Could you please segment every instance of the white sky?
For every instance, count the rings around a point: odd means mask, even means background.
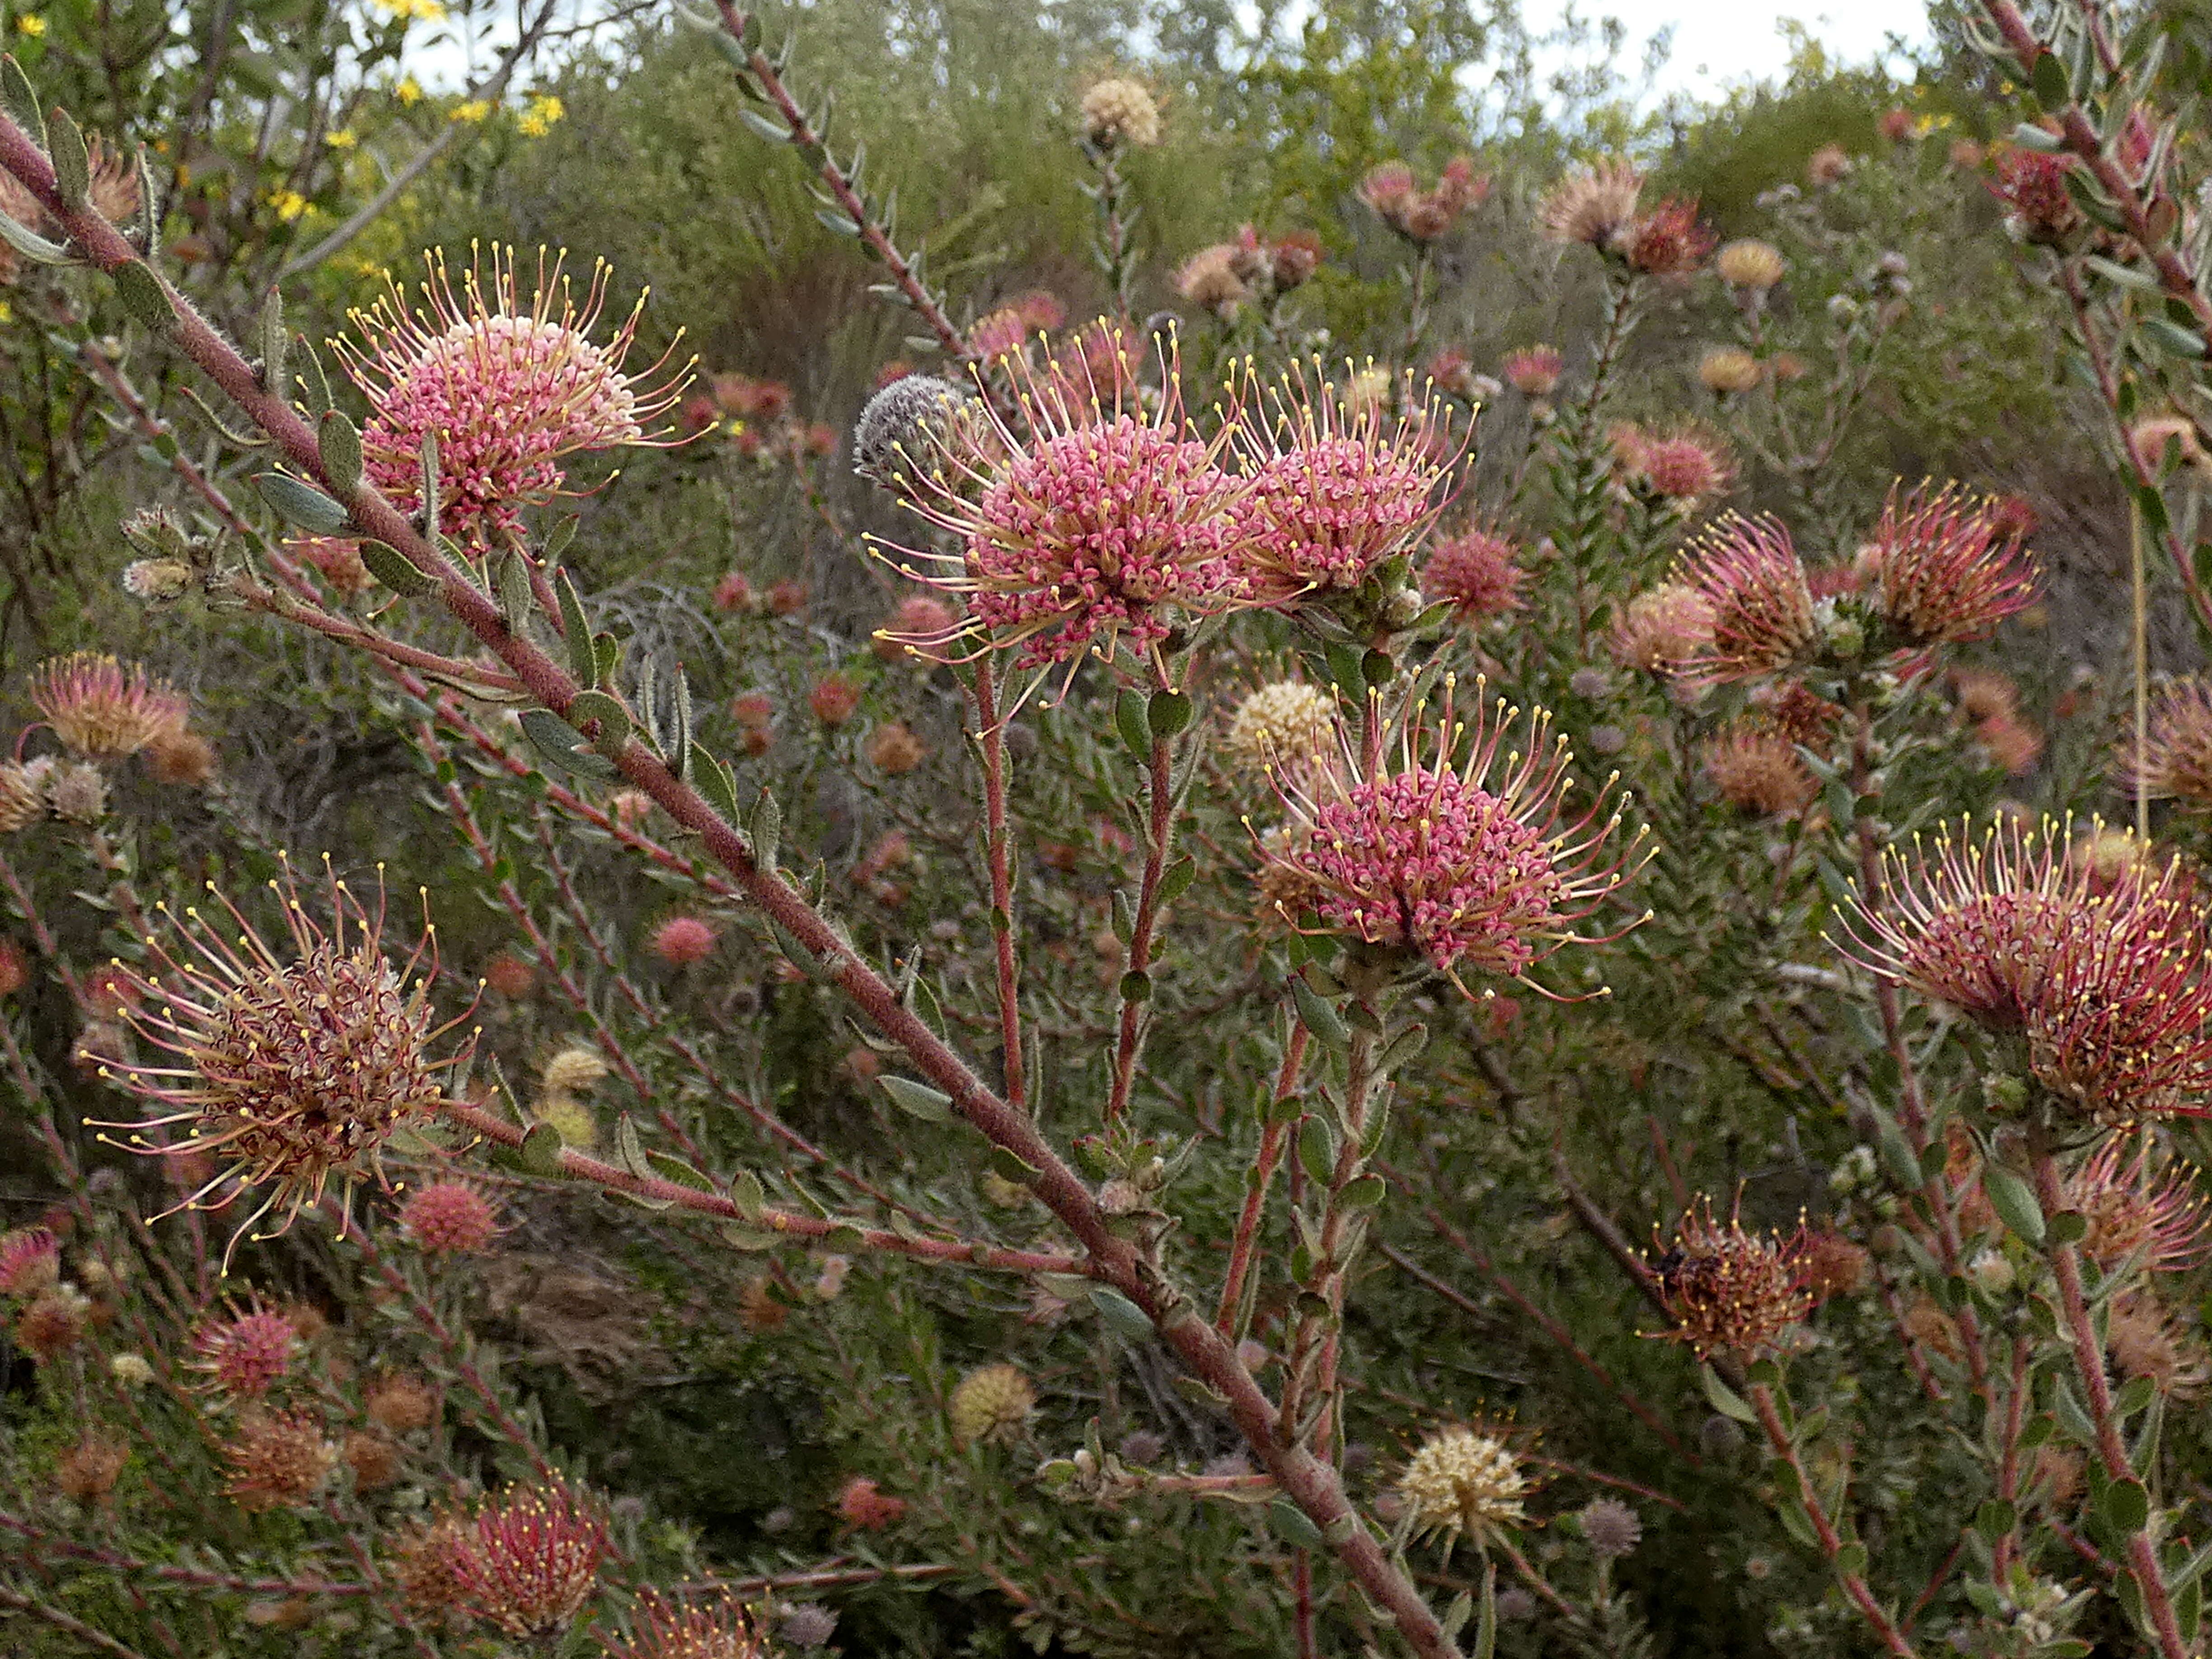
[[[1654,33],[1672,23],[1674,48],[1655,89],[1707,95],[1739,79],[1778,77],[1786,67],[1790,49],[1778,25],[1783,19],[1799,20],[1840,63],[1863,63],[1880,56],[1893,32],[1917,45],[1926,40],[1925,0],[1584,0],[1575,9],[1583,16],[1611,15],[1627,26],[1630,62]],[[1562,0],[1528,0],[1524,15],[1532,32],[1540,33],[1557,21]]]

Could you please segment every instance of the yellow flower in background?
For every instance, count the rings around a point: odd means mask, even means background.
[[[410,106],[421,100],[423,95],[422,88],[416,78],[410,74],[404,77],[394,88],[395,95],[404,106]]]
[[[491,105],[487,100],[470,100],[455,106],[449,113],[449,120],[459,123],[478,123],[485,119],[491,112]]]
[[[33,14],[19,16],[16,21],[16,27],[19,32],[27,36],[36,38],[43,37],[47,33],[47,24],[43,16]]]
[[[544,136],[554,124],[564,118],[565,107],[561,99],[552,94],[539,94],[533,97],[529,106],[517,119],[518,129],[525,137],[538,137]]]
[[[269,192],[265,198],[282,221],[289,223],[297,221],[307,212],[310,204],[304,196],[293,190],[283,189]]]
[[[4,300],[0,300],[0,325],[12,321],[13,317],[12,306]]]
[[[389,17],[434,22],[444,20],[447,9],[441,0],[371,0],[372,6]]]
[[[331,148],[340,149],[350,149],[357,144],[357,136],[351,127],[334,131],[325,135],[324,143]]]

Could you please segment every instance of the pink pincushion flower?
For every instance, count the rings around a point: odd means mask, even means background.
[[[610,1537],[604,1520],[585,1500],[557,1483],[540,1490],[509,1492],[498,1502],[486,1502],[460,1530],[450,1565],[461,1598],[469,1609],[510,1636],[528,1639],[560,1634],[573,1622],[593,1592],[599,1569],[609,1553]]]
[[[706,959],[714,950],[717,935],[713,925],[701,918],[682,915],[667,918],[653,930],[648,948],[667,965],[678,968],[692,965]]]
[[[2198,1188],[2198,1172],[2185,1162],[2155,1156],[2154,1141],[2147,1135],[2138,1145],[2132,1161],[2126,1157],[2128,1140],[2118,1136],[2106,1139],[2065,1182],[2066,1207],[2081,1213],[2089,1228],[2081,1245],[2086,1254],[2108,1273],[2132,1257],[2141,1267],[2154,1272],[2181,1272],[2197,1265],[2212,1246],[2207,1224],[2206,1202]]]
[[[1664,276],[1680,275],[1695,270],[1712,250],[1717,238],[1697,221],[1697,203],[1671,198],[1633,222],[1626,235],[1626,256],[1632,268],[1644,274]]]
[[[1231,554],[1231,510],[1241,489],[1216,464],[1228,429],[1209,444],[1192,437],[1182,408],[1172,349],[1164,368],[1164,393],[1147,407],[1118,348],[1112,373],[1102,378],[1086,352],[1040,379],[1017,359],[1008,364],[1023,387],[1024,436],[985,404],[990,428],[967,453],[951,453],[908,504],[929,521],[963,538],[958,555],[896,549],[905,559],[939,567],[934,584],[964,595],[982,649],[1017,649],[1018,667],[1078,663],[1089,653],[1109,659],[1122,641],[1141,653],[1167,636],[1174,614],[1201,615],[1249,601]],[[946,639],[916,637],[904,641],[926,653],[948,646]]]
[[[1931,493],[1925,483],[1905,494],[1892,489],[1873,538],[1859,555],[1858,567],[1881,614],[1906,644],[1965,643],[1985,637],[2005,618],[2027,607],[2036,598],[2037,568],[2018,532],[2003,530],[1994,504],[1966,495],[1953,485]]]
[[[45,1227],[20,1229],[0,1235],[0,1295],[27,1299],[54,1287],[59,1279],[59,1243],[54,1233]]]
[[[372,310],[351,313],[362,343],[337,342],[340,359],[374,410],[362,436],[368,473],[376,486],[404,507],[418,503],[424,438],[434,434],[439,459],[441,529],[479,544],[494,532],[520,528],[520,509],[564,494],[563,458],[580,452],[668,442],[645,425],[679,401],[690,366],[669,373],[667,355],[637,375],[623,373],[643,299],[603,346],[588,338],[605,307],[611,270],[598,264],[580,309],[556,258],[539,253],[535,291],[526,305],[518,289],[516,251],[493,246],[488,273],[472,267],[457,295],[441,254],[428,255],[419,312],[394,282]]]
[[[220,1209],[257,1186],[271,1191],[234,1234],[230,1247],[266,1214],[281,1208],[280,1231],[337,1176],[349,1184],[366,1170],[381,1177],[378,1155],[396,1129],[432,1114],[444,1097],[440,1073],[469,1050],[437,1057],[432,1048],[469,1015],[439,1023],[429,1000],[440,969],[429,926],[407,961],[396,966],[385,956],[383,893],[372,911],[328,870],[319,906],[331,919],[327,926],[310,917],[295,880],[271,881],[287,921],[285,945],[264,939],[238,908],[210,886],[222,910],[218,921],[188,906],[179,920],[161,905],[169,936],[150,941],[149,969],[118,969],[125,1000],[117,1015],[172,1064],[116,1061],[100,1073],[146,1102],[173,1109],[166,1116],[102,1127],[130,1129],[131,1150],[193,1162],[227,1148],[233,1162],[176,1206]],[[185,1138],[159,1146],[143,1136],[146,1127],[188,1124]]]
[[[1384,561],[1411,545],[1442,508],[1437,491],[1457,453],[1430,441],[1449,417],[1433,400],[1389,427],[1371,404],[1350,409],[1334,386],[1310,388],[1295,376],[1272,390],[1273,410],[1263,431],[1256,420],[1245,428],[1249,487],[1231,511],[1233,548],[1255,599],[1279,604],[1310,592],[1356,588]]]
[[[1413,705],[1397,723],[1396,755],[1388,755],[1382,709],[1370,708],[1364,751],[1354,759],[1349,735],[1340,726],[1340,763],[1276,778],[1291,816],[1285,834],[1261,843],[1263,860],[1282,889],[1304,894],[1327,928],[1375,945],[1412,950],[1458,985],[1460,970],[1470,968],[1529,983],[1528,970],[1565,945],[1606,942],[1576,931],[1639,866],[1640,829],[1624,848],[1612,845],[1622,813],[1607,809],[1603,790],[1573,822],[1564,822],[1571,757],[1563,740],[1547,743],[1549,715],[1537,712],[1522,748],[1500,754],[1518,712],[1477,704],[1471,737],[1455,716],[1453,682],[1447,677],[1441,714],[1432,720],[1425,704]]]
[[[1642,477],[1656,495],[1671,501],[1692,504],[1726,492],[1734,479],[1734,470],[1726,451],[1717,442],[1687,432],[1652,438],[1643,450]]]
[[[472,1254],[486,1250],[501,1231],[498,1212],[490,1198],[477,1186],[465,1181],[452,1180],[432,1182],[416,1191],[404,1204],[401,1224],[419,1249],[430,1255]]]
[[[234,1400],[259,1399],[287,1373],[298,1348],[298,1329],[289,1317],[256,1300],[247,1310],[203,1328],[194,1334],[193,1346],[199,1357],[195,1367],[207,1373],[210,1387]]]
[[[1879,892],[1863,898],[1844,943],[1845,953],[1870,970],[1956,1008],[1993,1033],[2020,1041],[2026,1071],[2064,1108],[2108,1127],[2166,1115],[2208,1115],[2201,1099],[2212,1087],[2212,948],[2206,944],[2204,912],[2178,863],[2156,871],[2132,860],[2103,871],[2092,858],[2072,856],[2051,825],[2039,835],[2004,819],[1976,840],[1943,834],[1933,854],[1887,854]]]
[[[2046,153],[2014,146],[2004,149],[1996,158],[1996,177],[1989,187],[2007,206],[2006,228],[2021,240],[2053,246],[2066,246],[2085,222],[2066,185],[2066,177],[2076,163],[2071,155]]]
[[[1526,396],[1535,398],[1547,397],[1556,389],[1565,368],[1562,354],[1553,347],[1540,344],[1511,353],[1504,360],[1503,373],[1507,383]]]
[[[1806,573],[1785,526],[1774,519],[1747,520],[1733,515],[1690,548],[1674,580],[1698,594],[1710,608],[1709,631],[1698,653],[1683,665],[1691,673],[1721,680],[1751,678],[1785,667],[1813,645],[1820,631]]]
[[[1470,529],[1435,543],[1422,569],[1423,591],[1429,600],[1449,600],[1462,622],[1478,623],[1523,607],[1521,591],[1527,574],[1517,563],[1517,550],[1509,539],[1480,529]]]

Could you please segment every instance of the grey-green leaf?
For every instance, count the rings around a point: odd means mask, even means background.
[[[347,509],[319,489],[287,474],[271,472],[256,475],[253,480],[257,490],[271,508],[292,525],[318,535],[334,535],[343,530],[350,520]]]

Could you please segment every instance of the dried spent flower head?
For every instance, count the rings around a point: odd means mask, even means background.
[[[364,1410],[370,1422],[393,1434],[406,1434],[427,1427],[437,1418],[438,1397],[434,1389],[420,1377],[402,1372],[384,1374],[373,1380],[365,1392]]]
[[[256,1407],[241,1418],[236,1435],[222,1448],[228,1474],[224,1490],[241,1509],[252,1512],[305,1504],[319,1495],[337,1458],[337,1450],[325,1437],[320,1422],[310,1413],[301,1411],[270,1412]]]
[[[899,722],[887,722],[875,726],[864,745],[864,754],[870,764],[888,776],[901,776],[915,771],[927,759],[930,751],[924,741],[908,726]]]
[[[2124,1127],[2150,1118],[2208,1115],[2201,1098],[2212,1090],[2212,945],[2207,945],[2203,906],[2179,862],[2159,866],[2137,858],[2104,868],[2070,852],[2065,830],[2048,824],[2039,833],[2006,817],[1975,836],[1968,822],[1939,834],[1931,854],[1917,838],[1911,851],[1886,850],[1879,885],[1847,919],[1840,948],[1862,967],[1956,1009],[1997,1036],[2019,1039],[2027,1073],[2063,1109],[2104,1127]]]
[[[1267,410],[1253,399],[1241,445],[1245,452],[1245,492],[1231,515],[1238,562],[1257,598],[1272,602],[1358,586],[1386,560],[1419,540],[1443,506],[1437,494],[1455,457],[1449,434],[1449,415],[1433,398],[1389,426],[1364,407],[1352,407],[1329,385],[1309,385],[1299,373],[1267,389]],[[1409,377],[1406,403],[1414,398]]]
[[[1571,823],[1565,817],[1571,757],[1564,738],[1550,742],[1548,714],[1535,710],[1522,747],[1504,753],[1520,711],[1483,704],[1487,684],[1478,679],[1472,731],[1458,719],[1454,678],[1446,677],[1440,711],[1432,720],[1425,701],[1408,705],[1394,722],[1372,707],[1360,750],[1340,717],[1335,763],[1275,780],[1291,819],[1281,845],[1261,844],[1262,859],[1310,889],[1323,929],[1413,952],[1466,990],[1459,973],[1468,968],[1534,985],[1528,971],[1565,945],[1603,943],[1620,935],[1587,936],[1577,931],[1644,862],[1642,830],[1618,845],[1622,809],[1607,808],[1611,781]]]
[[[1808,1234],[1803,1243],[1802,1268],[1807,1289],[1822,1303],[1834,1297],[1855,1295],[1866,1285],[1871,1267],[1871,1255],[1863,1247],[1832,1231],[1825,1230]]]
[[[1508,538],[1479,528],[1471,528],[1434,542],[1420,572],[1424,594],[1432,600],[1450,602],[1462,623],[1479,623],[1522,608],[1522,589],[1527,575],[1518,562],[1519,550]]]
[[[1443,1536],[1454,1542],[1463,1531],[1480,1544],[1506,1528],[1526,1523],[1524,1502],[1534,1488],[1510,1443],[1501,1436],[1461,1425],[1434,1433],[1417,1449],[1395,1485],[1419,1536]]]
[[[1239,269],[1238,248],[1233,244],[1215,244],[1197,250],[1179,266],[1172,281],[1178,295],[1192,305],[1227,320],[1253,295]]]
[[[1698,366],[1698,380],[1708,390],[1722,396],[1736,395],[1753,391],[1763,381],[1765,371],[1758,359],[1751,352],[1737,347],[1713,347],[1704,353]]]
[[[780,1633],[786,1643],[802,1650],[825,1647],[836,1632],[839,1618],[834,1611],[817,1602],[806,1602],[790,1607],[782,1615]]]
[[[146,1386],[153,1381],[155,1375],[153,1365],[140,1354],[127,1352],[115,1354],[109,1362],[110,1375],[125,1388],[134,1389]]]
[[[1586,1505],[1578,1514],[1583,1534],[1593,1554],[1602,1559],[1620,1559],[1632,1553],[1641,1541],[1643,1528],[1639,1516],[1631,1506],[1614,1498],[1599,1498]]]
[[[2142,1289],[2123,1291],[2113,1297],[2107,1319],[2106,1346],[2114,1366],[2124,1377],[2149,1379],[2160,1393],[2182,1401],[2201,1395],[2212,1374],[2203,1347],[2154,1293]]]
[[[1223,743],[1231,762],[1249,775],[1260,775],[1273,769],[1293,769],[1309,765],[1324,756],[1335,743],[1334,702],[1328,693],[1302,680],[1288,679],[1265,684],[1238,704]]]
[[[54,1483],[64,1496],[82,1505],[101,1502],[112,1493],[131,1455],[120,1440],[98,1429],[89,1431],[58,1460]]]
[[[417,1248],[430,1255],[478,1254],[489,1249],[501,1231],[499,1211],[489,1195],[473,1183],[464,1180],[441,1180],[419,1188],[406,1199],[401,1213],[402,1226]]]
[[[1717,1223],[1709,1198],[1701,1196],[1683,1213],[1673,1246],[1653,1265],[1659,1296],[1675,1326],[1663,1335],[1688,1345],[1701,1360],[1719,1351],[1749,1358],[1772,1348],[1788,1328],[1805,1317],[1815,1304],[1806,1277],[1807,1237],[1802,1227],[1790,1238],[1747,1232],[1734,1212],[1726,1225]]]
[[[1820,787],[1790,738],[1758,720],[1739,720],[1714,736],[1706,744],[1705,770],[1723,800],[1741,811],[1768,817],[1794,817],[1818,796]]]
[[[2082,1214],[2088,1225],[2081,1249],[2109,1274],[2131,1258],[2140,1268],[2153,1272],[2181,1272],[2197,1265],[2212,1248],[2212,1227],[2194,1165],[2159,1154],[2154,1141],[2146,1135],[2130,1160],[2126,1137],[2106,1139],[2064,1182],[2065,1207]]]
[[[457,293],[441,252],[427,253],[417,307],[387,274],[385,293],[372,309],[349,313],[361,339],[336,341],[337,354],[374,411],[362,435],[368,477],[405,510],[419,504],[426,440],[435,440],[441,529],[464,541],[482,545],[494,532],[521,530],[520,509],[566,494],[563,459],[577,453],[667,443],[665,432],[648,432],[647,424],[678,403],[691,373],[689,362],[670,373],[668,355],[636,375],[623,371],[644,302],[643,296],[603,345],[589,338],[605,305],[612,270],[597,262],[580,308],[558,257],[538,252],[534,289],[526,300],[519,282],[519,252],[494,243],[487,265],[472,264]]]
[[[761,1617],[726,1590],[714,1596],[677,1601],[648,1588],[640,1595],[633,1610],[633,1638],[607,1646],[609,1659],[774,1659],[775,1650]]]
[[[985,650],[1014,649],[1018,667],[1078,664],[1092,653],[1109,659],[1123,642],[1139,653],[1155,649],[1170,630],[1170,613],[1199,617],[1249,603],[1235,562],[1230,513],[1241,490],[1217,463],[1237,422],[1228,420],[1211,443],[1193,437],[1181,399],[1178,358],[1170,340],[1164,352],[1162,395],[1149,402],[1137,395],[1133,362],[1117,339],[1102,366],[1085,356],[1059,378],[1043,380],[1018,361],[1011,366],[1020,394],[1020,433],[988,404],[984,412],[999,459],[977,452],[954,454],[911,507],[925,520],[962,540],[957,554],[890,548],[884,556],[938,573],[923,580],[965,596],[971,615],[963,629]],[[904,639],[925,653],[946,649],[959,635]]]
[[[1149,149],[1160,140],[1160,114],[1158,101],[1146,83],[1127,76],[1114,76],[1095,82],[1082,96],[1080,112],[1084,133],[1088,141],[1103,150],[1124,144]]]
[[[15,1343],[38,1364],[48,1364],[75,1348],[88,1331],[92,1304],[76,1286],[63,1283],[41,1292],[31,1299],[18,1316],[12,1332]]]
[[[1605,251],[1613,247],[1634,222],[1643,181],[1642,173],[1626,161],[1602,162],[1594,169],[1572,175],[1556,185],[1541,203],[1539,216],[1547,236],[1557,241],[1583,243]]]
[[[354,1430],[346,1435],[339,1448],[338,1458],[350,1472],[356,1492],[376,1492],[398,1483],[404,1463],[400,1449],[381,1434]]]
[[[404,1606],[418,1617],[437,1620],[459,1607],[464,1595],[458,1565],[465,1544],[462,1522],[448,1513],[423,1523],[401,1538],[392,1553],[391,1574]]]
[[[300,1334],[293,1321],[281,1311],[264,1304],[256,1295],[245,1309],[200,1327],[194,1334],[195,1369],[206,1374],[210,1388],[232,1400],[258,1400],[285,1376],[300,1350]]]
[[[57,820],[88,826],[99,823],[106,816],[108,802],[108,785],[100,768],[89,763],[65,762],[57,764],[46,776],[46,799],[48,811]]]
[[[1925,483],[1907,493],[1893,487],[1875,532],[1857,559],[1881,615],[1900,640],[1911,646],[1968,642],[1985,637],[2006,617],[2028,607],[2037,598],[2038,571],[2019,534],[2004,534],[1991,502],[1949,485],[1935,491]]]
[[[1564,371],[1564,357],[1554,347],[1539,344],[1510,353],[1501,367],[1506,383],[1529,398],[1547,398],[1557,387]]]
[[[947,1418],[957,1441],[963,1444],[1019,1437],[1037,1405],[1035,1390],[1024,1371],[1007,1363],[985,1365],[969,1373],[951,1393],[947,1404]]]
[[[1684,669],[1705,678],[1724,680],[1755,678],[1786,667],[1815,642],[1820,634],[1807,575],[1785,526],[1772,518],[1752,520],[1732,514],[1689,545],[1673,580],[1700,594],[1710,608],[1709,635]]]
[[[939,450],[968,418],[975,400],[966,387],[933,375],[909,374],[884,386],[870,398],[854,431],[854,472],[894,492],[904,487],[910,473],[926,473],[934,466]]]
[[[1731,286],[1763,292],[1778,285],[1787,270],[1781,252],[1770,243],[1756,239],[1738,239],[1721,246],[1715,261],[1715,269],[1723,282]]]
[[[557,1635],[568,1628],[594,1591],[599,1568],[609,1552],[610,1534],[597,1508],[563,1484],[523,1490],[510,1488],[497,1499],[484,1501],[462,1528],[453,1568],[463,1606],[510,1636],[528,1639]]]
[[[840,1490],[835,1506],[841,1521],[848,1527],[860,1531],[876,1531],[895,1523],[903,1516],[908,1506],[904,1499],[881,1492],[877,1481],[872,1478],[856,1476],[847,1481]]]
[[[45,720],[73,753],[94,761],[120,760],[134,755],[167,731],[183,726],[188,712],[185,699],[164,682],[150,679],[142,664],[124,665],[110,654],[80,652],[42,663],[33,676],[30,696]]]
[[[198,787],[210,781],[216,769],[216,751],[206,738],[181,726],[156,736],[143,750],[146,768],[157,782],[173,787]]]
[[[52,757],[41,756],[27,763],[0,763],[0,833],[12,834],[46,817],[46,783],[55,764]]]
[[[678,969],[700,963],[714,951],[718,932],[709,921],[694,915],[671,916],[656,926],[650,937],[648,949],[666,965]]]
[[[253,1188],[270,1189],[230,1242],[276,1211],[279,1231],[337,1176],[349,1184],[365,1170],[380,1174],[379,1152],[395,1130],[434,1113],[443,1097],[438,1073],[460,1056],[434,1057],[433,1048],[468,1016],[439,1024],[430,1002],[438,972],[434,928],[428,924],[410,957],[396,967],[385,955],[383,885],[371,910],[327,867],[319,904],[329,923],[311,917],[293,876],[269,884],[285,915],[285,933],[276,944],[262,937],[235,905],[210,885],[228,928],[190,906],[179,918],[161,904],[167,937],[149,936],[147,967],[115,966],[129,998],[118,1016],[161,1054],[162,1065],[118,1061],[100,1072],[134,1096],[171,1111],[142,1123],[103,1125],[131,1132],[127,1145],[150,1155],[181,1158],[227,1150],[231,1164],[177,1206],[220,1208]],[[144,1138],[146,1127],[187,1124],[185,1137],[162,1146]]]
[[[2146,742],[2139,757],[2133,739],[2124,740],[2116,749],[2119,781],[2129,793],[2141,791],[2147,798],[2173,799],[2195,811],[2212,806],[2212,683],[2196,677],[2166,682],[2157,689],[2150,705]]]
[[[137,559],[126,565],[119,580],[126,594],[151,606],[161,607],[178,603],[198,583],[198,573],[188,561],[171,558]]]
[[[46,1227],[31,1227],[0,1234],[0,1294],[21,1299],[34,1297],[57,1286],[60,1277],[60,1248],[58,1237]]]

